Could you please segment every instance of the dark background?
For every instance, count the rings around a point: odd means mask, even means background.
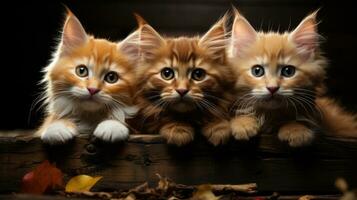
[[[327,82],[331,95],[343,103],[349,109],[353,111],[357,110],[356,102],[357,98],[355,86],[357,82],[357,67],[355,63],[357,41],[355,28],[357,16],[357,11],[352,2],[342,1],[290,0],[238,0],[234,1],[224,0],[139,0],[103,1],[74,0],[61,2],[49,1],[45,3],[35,2],[15,3],[2,5],[2,17],[1,32],[6,34],[2,37],[1,46],[2,50],[1,69],[1,122],[0,129],[18,129],[33,128],[37,126],[42,115],[40,111],[37,111],[38,106],[31,110],[31,106],[40,91],[40,86],[37,84],[41,78],[41,69],[48,63],[55,46],[64,18],[64,4],[68,6],[81,21],[88,33],[104,38],[115,40],[123,38],[136,28],[136,24],[131,12],[138,12],[155,28],[160,32],[170,35],[186,34],[191,35],[207,31],[209,27],[233,5],[237,6],[256,29],[271,30],[285,30],[294,28],[304,16],[318,8],[322,8],[318,16],[321,21],[319,31],[327,39],[321,46],[330,61],[329,76]]]

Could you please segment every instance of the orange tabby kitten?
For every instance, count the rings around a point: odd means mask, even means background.
[[[129,131],[125,124],[125,118],[136,112],[131,107],[134,90],[133,86],[134,78],[134,73],[133,69],[134,61],[129,57],[131,49],[129,44],[125,40],[117,44],[101,39],[97,39],[91,36],[87,35],[78,19],[69,11],[64,25],[60,44],[54,56],[52,61],[45,69],[45,74],[43,82],[46,86],[45,97],[45,101],[47,105],[47,117],[38,132],[44,142],[52,144],[64,143],[80,133],[93,133],[95,137],[112,142],[127,139]]]
[[[322,131],[333,132],[337,136],[350,131],[357,134],[357,129],[355,117],[345,112],[331,100],[321,97],[324,86],[326,59],[322,57],[319,48],[319,36],[317,31],[316,12],[308,16],[291,32],[280,33],[274,32],[263,33],[255,31],[245,18],[237,12],[232,29],[232,39],[229,55],[237,73],[236,89],[239,95],[234,107],[237,115],[231,121],[232,135],[239,140],[247,140],[257,134],[259,130],[270,131],[277,131],[279,139],[294,147],[309,144],[314,138],[316,131]],[[342,121],[340,125],[333,120]]]
[[[213,145],[217,145],[228,140],[230,136],[230,127],[227,114],[228,112],[229,92],[232,87],[234,79],[233,73],[231,69],[227,64],[225,51],[227,42],[225,27],[225,17],[217,23],[202,37],[188,37],[164,38],[142,19],[139,19],[140,49],[141,63],[138,67],[138,98],[139,112],[142,119],[138,121],[139,130],[143,132],[152,133],[159,133],[166,138],[168,143],[180,146],[191,142],[194,138],[195,127],[199,125],[203,133]]]

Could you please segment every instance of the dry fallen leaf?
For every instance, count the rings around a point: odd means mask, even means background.
[[[45,160],[32,171],[25,174],[22,180],[21,191],[22,193],[41,194],[49,190],[52,190],[58,187],[62,187],[63,183],[63,176],[62,172],[47,160]]]
[[[81,192],[90,191],[91,188],[102,178],[101,176],[93,177],[86,175],[78,175],[70,179],[66,185],[65,190],[67,192]]]
[[[303,195],[305,196],[301,196],[298,200],[310,200],[315,199],[315,197],[311,195]]]
[[[136,200],[136,198],[134,194],[130,194],[123,200]]]
[[[165,193],[168,189],[169,187],[169,183],[170,184],[168,179],[165,176],[165,178],[161,176],[161,175],[157,173],[158,174],[156,174],[159,179],[159,181],[156,189],[161,191],[165,191]]]
[[[209,185],[201,185],[199,186],[198,186],[197,190],[193,195],[192,200],[218,200],[221,198],[216,196],[215,196],[213,192],[212,191],[212,187]]]

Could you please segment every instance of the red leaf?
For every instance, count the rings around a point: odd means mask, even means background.
[[[21,192],[24,193],[39,194],[43,194],[44,192],[52,190],[56,188],[64,186],[63,185],[63,175],[61,171],[53,165],[47,160],[45,160],[32,171],[25,174],[23,178],[22,179]]]

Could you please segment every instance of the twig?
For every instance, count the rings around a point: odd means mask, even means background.
[[[242,192],[251,194],[252,193],[256,193],[257,185],[256,183],[250,183],[246,184],[241,184],[233,185],[229,185],[223,184],[225,185],[215,184],[211,185],[212,190],[216,192],[221,191],[227,191]]]

